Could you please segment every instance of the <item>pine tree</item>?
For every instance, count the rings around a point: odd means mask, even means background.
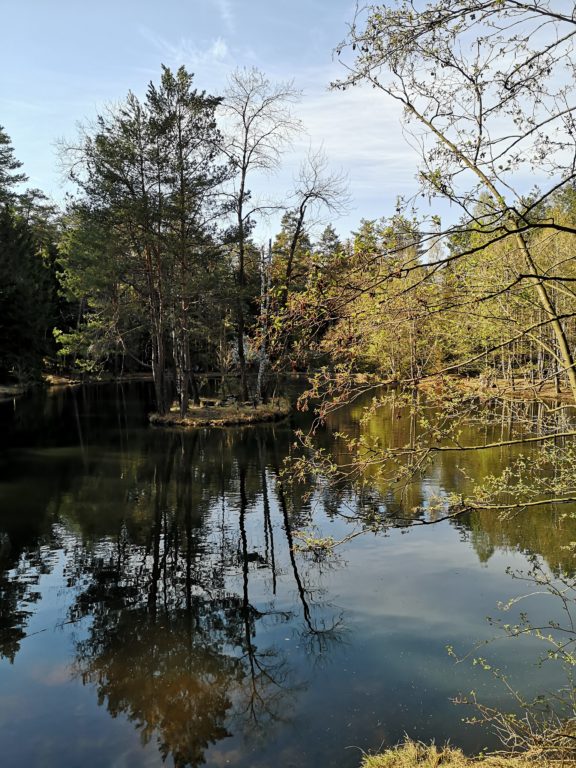
[[[31,193],[18,193],[14,188],[28,179],[24,173],[18,172],[22,164],[15,159],[12,144],[4,130],[0,126],[0,378],[22,380],[39,379],[41,371],[43,356],[48,349],[50,337],[49,328],[52,312],[52,289],[50,275],[42,256],[42,245],[46,245],[43,233],[46,228],[40,227],[41,211],[35,204],[36,197]]]
[[[51,312],[49,275],[38,252],[31,230],[19,216],[5,206],[0,208],[0,379],[26,380],[39,378],[42,365],[42,359],[48,344],[48,329]]]
[[[18,169],[22,167],[22,163],[14,157],[14,152],[11,141],[9,137],[2,126],[0,126],[0,205],[15,201],[17,196],[13,189],[16,185],[27,182],[27,176],[23,173],[17,173]]]

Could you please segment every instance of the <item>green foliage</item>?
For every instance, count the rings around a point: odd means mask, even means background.
[[[0,126],[0,205],[6,205],[15,201],[18,197],[13,188],[27,181],[27,177],[24,173],[18,172],[22,165],[14,156],[14,151],[9,137],[6,133],[2,126]]]
[[[49,348],[49,327],[52,313],[50,276],[37,243],[29,226],[13,211],[6,206],[0,206],[0,378],[5,380],[11,378],[21,381],[35,380],[40,377],[43,359]]]
[[[117,370],[118,365],[136,365],[143,358],[146,341],[144,308],[132,283],[127,277],[127,267],[123,258],[122,243],[117,239],[115,229],[106,213],[78,204],[71,207],[64,218],[59,246],[58,264],[61,271],[61,282],[63,295],[78,308],[74,324],[56,329],[54,335],[59,347],[58,355],[77,369],[93,372],[105,365]]]
[[[567,190],[576,180],[573,134],[574,110],[573,104],[572,16],[548,1],[532,3],[437,0],[417,10],[409,0],[398,0],[359,10],[348,37],[337,52],[346,58],[347,77],[334,85],[344,89],[364,82],[403,105],[405,130],[414,135],[420,150],[419,170],[420,192],[424,197],[442,197],[463,214],[461,224],[443,229],[430,227],[428,238],[430,256],[437,241],[452,246],[445,258],[430,259],[427,281],[443,275],[450,263],[445,299],[436,310],[467,318],[479,346],[467,345],[466,334],[456,334],[455,366],[462,352],[476,358],[488,355],[497,348],[510,350],[519,338],[524,349],[513,349],[508,360],[495,358],[504,367],[517,354],[527,368],[535,364],[542,379],[544,350],[576,396],[576,374],[574,366],[573,292],[569,284],[572,260],[554,262],[559,269],[550,275],[549,247],[542,248],[551,233],[575,234],[574,223],[561,227],[544,212],[559,190]],[[542,180],[552,179],[544,193],[536,188],[526,195],[524,178],[530,173]],[[540,346],[536,361],[527,358],[525,342]]]
[[[159,84],[150,83],[143,103],[130,93],[122,104],[97,117],[95,129],[83,135],[80,150],[69,150],[74,164],[73,175],[84,195],[69,211],[70,227],[62,243],[62,261],[67,291],[84,304],[77,333],[88,334],[83,346],[96,360],[121,351],[134,359],[151,358],[159,412],[165,412],[170,404],[169,380],[173,379],[184,413],[191,390],[197,397],[192,371],[195,366],[193,342],[205,343],[211,324],[224,316],[217,298],[226,294],[226,255],[216,240],[214,223],[221,210],[220,186],[229,174],[226,164],[219,161],[221,138],[214,118],[220,99],[194,90],[192,76],[182,67],[175,73],[164,66]],[[144,355],[143,345],[152,350]],[[96,344],[94,338],[99,331],[100,339]]]
[[[15,159],[10,139],[0,126],[0,380],[15,380],[26,383],[39,380],[45,358],[53,353],[52,327],[58,315],[66,312],[58,296],[58,272],[56,264],[56,245],[58,234],[56,210],[38,189],[17,190],[28,178],[19,171],[21,163]]]

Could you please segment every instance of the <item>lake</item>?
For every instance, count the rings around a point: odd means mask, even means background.
[[[180,431],[153,429],[146,424],[152,393],[148,383],[125,386],[105,385],[56,390],[0,404],[0,751],[2,768],[22,767],[258,766],[350,768],[359,764],[362,753],[401,741],[405,734],[423,740],[450,741],[470,752],[498,745],[492,733],[464,722],[472,712],[452,699],[473,689],[484,703],[510,708],[504,686],[469,660],[457,664],[445,649],[449,644],[462,656],[490,637],[500,638],[477,651],[502,670],[525,695],[556,688],[564,678],[554,664],[536,665],[540,645],[534,638],[506,639],[486,619],[501,615],[497,604],[531,590],[509,571],[527,570],[534,555],[552,572],[571,568],[572,556],[563,546],[576,538],[576,525],[559,510],[537,509],[501,522],[493,513],[479,513],[433,525],[394,525],[350,539],[330,558],[315,558],[297,549],[301,530],[340,540],[358,530],[354,496],[291,486],[280,480],[283,466],[294,440],[294,427],[306,425],[305,416],[257,428]],[[499,471],[519,449],[512,447],[467,454],[440,455],[399,499],[376,488],[370,500],[381,516],[389,509],[423,507],[433,497],[465,488],[470,476]],[[392,421],[379,414],[362,426],[358,405],[338,412],[318,438],[338,454],[337,429],[400,435],[408,428],[402,415]],[[535,622],[547,619],[559,609],[544,596],[536,596],[520,603]]]

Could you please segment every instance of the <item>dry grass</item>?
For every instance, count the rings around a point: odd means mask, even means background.
[[[408,740],[402,744],[377,755],[368,755],[363,758],[362,768],[538,768],[576,768],[576,761],[571,759],[547,760],[540,757],[533,759],[521,756],[489,755],[472,758],[466,757],[461,750],[447,746],[439,747]]]
[[[480,376],[472,377],[453,375],[432,376],[420,382],[418,387],[423,391],[433,391],[440,393],[447,388],[457,389],[464,395],[476,398],[498,398],[512,400],[535,400],[573,402],[573,396],[570,390],[565,388],[557,393],[553,382],[548,381],[532,384],[528,381],[520,378],[516,379],[513,388],[508,380],[500,378],[493,378],[488,381]]]

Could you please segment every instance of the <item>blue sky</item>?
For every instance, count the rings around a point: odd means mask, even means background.
[[[401,135],[399,108],[371,90],[329,92],[328,86],[341,70],[331,53],[346,34],[346,25],[353,18],[355,3],[347,0],[167,0],[156,2],[149,0],[99,0],[2,0],[2,30],[0,34],[0,123],[10,136],[33,186],[41,188],[58,201],[64,196],[54,143],[60,138],[74,138],[76,124],[94,117],[106,103],[122,100],[129,89],[142,96],[149,80],[158,80],[161,63],[174,68],[182,64],[195,73],[197,87],[219,95],[225,86],[227,77],[236,67],[257,66],[272,80],[292,79],[304,95],[296,110],[307,132],[298,138],[293,151],[286,156],[282,172],[273,178],[259,181],[274,195],[285,198],[299,164],[309,149],[322,145],[332,167],[349,175],[351,202],[350,213],[334,224],[343,236],[356,227],[361,217],[372,218],[393,213],[397,195],[415,192],[416,157]]]

